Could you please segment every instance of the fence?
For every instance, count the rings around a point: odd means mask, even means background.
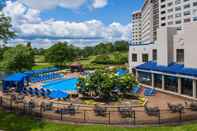
[[[104,115],[99,115],[95,112],[94,108],[88,108],[90,109],[80,106],[79,106],[73,111],[75,112],[66,112],[62,111],[63,107],[59,107],[48,109],[42,108],[44,107],[38,104],[33,105],[33,106],[28,103],[24,102],[16,102],[11,99],[12,98],[6,97],[2,97],[1,95],[0,100],[0,106],[5,109],[15,113],[20,114],[30,115],[40,119],[46,119],[63,121],[67,122],[82,123],[104,124],[117,125],[124,125],[128,126],[156,124],[169,124],[182,122],[186,121],[197,120],[197,111],[193,111],[189,108],[185,108],[184,111],[173,113],[170,111],[166,109],[167,110],[160,110],[158,115],[152,116],[148,115],[144,110],[143,108],[136,107],[132,108],[132,110],[123,112],[125,111],[119,112],[118,107],[113,109],[107,108],[107,109],[104,113]]]

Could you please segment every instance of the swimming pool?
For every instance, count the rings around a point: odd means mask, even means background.
[[[55,90],[70,91],[77,91],[77,84],[79,80],[78,78],[68,78],[70,79],[66,79],[56,80],[52,81],[44,82],[42,87],[46,89]]]

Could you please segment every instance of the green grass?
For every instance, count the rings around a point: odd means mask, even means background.
[[[60,124],[49,122],[43,121],[39,121],[30,117],[24,116],[18,116],[12,113],[8,113],[1,110],[0,111],[0,129],[6,130],[9,131],[197,131],[197,124],[192,124],[180,126],[170,127],[156,127],[136,128],[128,128],[114,127],[102,125],[76,125]]]
[[[31,70],[36,70],[49,67],[54,66],[48,63],[44,63],[42,64],[37,64],[31,68],[33,69]]]

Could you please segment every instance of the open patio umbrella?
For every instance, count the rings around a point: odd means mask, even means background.
[[[68,97],[69,94],[65,92],[58,90],[54,91],[53,91],[49,94],[49,98],[55,99],[59,99]]]

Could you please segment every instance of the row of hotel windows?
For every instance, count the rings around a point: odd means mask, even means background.
[[[185,23],[191,22],[191,18],[185,18],[183,21]],[[182,20],[177,20],[176,19],[175,24],[181,24],[182,23]],[[175,23],[172,21],[168,21],[167,25],[168,24],[169,25],[173,25]],[[193,17],[193,21],[197,21],[197,17]],[[166,26],[166,23],[162,23],[161,26]]]
[[[184,49],[176,49],[176,63],[180,64],[184,64]],[[145,54],[142,54],[142,62],[148,62],[149,60],[149,55],[147,53],[143,53]],[[156,61],[157,59],[157,51],[158,50],[154,49],[152,51],[152,57],[153,61]],[[138,60],[138,58],[137,53],[133,53],[132,56],[132,62],[137,62]]]
[[[190,8],[190,4],[186,4],[182,7],[184,7],[184,9]],[[181,10],[181,6],[179,6],[175,8],[176,11]],[[168,7],[170,7],[174,4],[172,2],[170,3],[168,3]],[[160,6],[162,9],[166,7],[166,5],[164,4]],[[194,7],[197,6],[197,2],[193,2],[193,5]],[[170,8],[169,10],[171,10]]]
[[[181,0],[176,0],[175,3],[176,5],[181,3]],[[169,2],[168,4],[169,6],[173,5],[173,2]],[[162,4],[163,3],[167,1],[166,0],[160,0]],[[187,2],[191,0],[183,0],[183,2]]]

